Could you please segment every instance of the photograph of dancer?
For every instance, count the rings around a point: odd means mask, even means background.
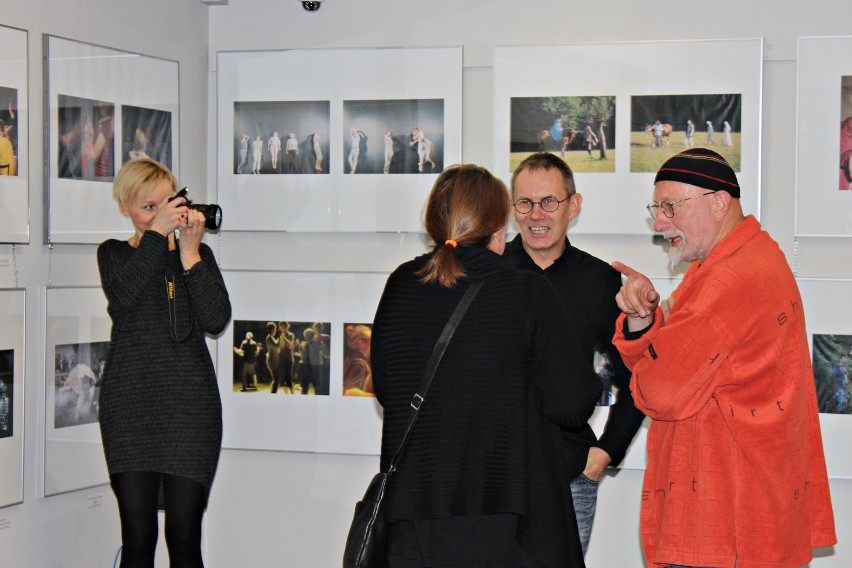
[[[328,174],[328,169],[324,163],[324,156],[328,155],[328,141],[330,134],[330,101],[240,101],[234,103],[233,160],[233,174],[268,174],[283,175],[306,174]],[[247,168],[247,162],[252,159],[252,168]]]
[[[329,395],[330,370],[329,365],[330,335],[326,330],[330,328],[330,322],[308,322],[270,319],[266,320],[234,320],[232,392],[249,393],[316,394]]]
[[[368,100],[344,101],[343,111],[344,123],[348,125],[343,138],[345,174],[435,174],[441,171],[444,158],[444,99],[401,99],[397,100]]]

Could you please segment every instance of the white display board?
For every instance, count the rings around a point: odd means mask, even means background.
[[[223,271],[223,275],[228,289],[232,305],[233,320],[218,339],[217,373],[222,397],[224,430],[223,448],[378,455],[380,451],[382,409],[373,397],[343,396],[344,323],[361,323],[371,324],[386,280],[387,274]],[[243,337],[234,337],[235,322],[268,322],[323,322],[325,332],[329,335],[329,365],[330,387],[327,395],[285,394],[282,387],[273,395],[268,387],[241,393],[239,386],[239,360],[233,350],[241,344]],[[265,338],[256,333],[254,339],[263,344]],[[256,364],[265,365],[265,352]]]
[[[796,211],[795,230],[797,236],[852,236],[852,180],[846,178],[850,175],[849,154],[845,158],[846,168],[840,168],[844,160],[842,144],[848,153],[852,148],[852,123],[847,123],[847,143],[842,142],[843,120],[852,120],[852,36],[846,37],[799,37],[798,54],[798,68],[796,194]],[[846,175],[841,174],[841,169],[845,169]]]
[[[17,504],[23,501],[24,393],[25,363],[26,358],[25,341],[25,310],[26,292],[22,289],[0,289],[0,384],[0,445],[0,507]]]
[[[45,63],[45,96],[44,107],[47,147],[45,156],[46,238],[50,243],[99,243],[109,238],[125,238],[132,233],[132,227],[120,213],[112,196],[112,181],[123,163],[129,160],[135,143],[144,138],[142,145],[149,155],[161,161],[179,176],[179,97],[178,66],[175,62],[46,35],[43,39]],[[99,156],[104,156],[103,175],[99,175]],[[155,116],[154,125],[147,126]]]
[[[825,279],[799,279],[798,281],[806,317],[807,326],[813,350],[813,335],[820,334],[852,335],[852,302],[848,301],[852,293],[852,281]],[[852,455],[849,450],[849,433],[852,428],[852,414],[838,414],[820,413],[820,421],[829,477],[852,478]]]
[[[420,232],[422,208],[437,173],[444,167],[461,161],[462,48],[458,47],[345,49],[316,49],[254,52],[220,52],[217,59],[218,99],[218,202],[223,208],[223,231],[365,231]],[[411,135],[418,127],[432,143],[430,158],[418,169],[418,145]],[[386,133],[398,138],[391,146],[393,156],[405,158],[405,168],[390,160],[387,174],[384,170]],[[352,173],[353,130],[363,136],[367,146],[359,149],[359,162]],[[293,133],[299,161],[293,166],[286,151],[286,138]],[[281,140],[277,166],[273,167],[269,148],[273,137]],[[321,157],[313,156],[312,135],[318,135]],[[259,142],[259,169],[253,164],[253,142]],[[249,138],[241,158],[241,137]]]
[[[754,39],[609,43],[529,46],[495,46],[493,62],[493,167],[495,175],[508,180],[519,156],[536,150],[536,133],[545,135],[557,117],[569,110],[554,110],[546,121],[518,125],[524,118],[512,117],[512,99],[528,98],[552,98],[615,98],[615,117],[605,126],[610,147],[606,160],[599,160],[600,141],[582,161],[607,163],[609,167],[598,173],[583,173],[579,165],[575,178],[578,192],[583,195],[583,211],[570,230],[576,234],[646,234],[651,230],[645,205],[650,201],[656,167],[665,157],[685,149],[686,114],[674,107],[684,103],[695,107],[695,133],[693,146],[709,147],[724,155],[731,152],[739,159],[739,167],[733,164],[741,187],[743,210],[760,216],[761,105],[763,40]],[[671,123],[672,135],[658,148],[651,149],[654,137],[644,127],[657,119]],[[723,121],[733,121],[726,111],[737,117],[738,131],[732,135],[734,146],[726,147],[723,141]],[[513,147],[512,133],[524,128],[532,145],[523,152]],[[707,144],[706,117],[715,124],[715,144]],[[577,129],[574,145],[582,142],[584,124],[563,124]],[[717,106],[730,99],[730,110],[703,108],[710,101]],[[650,154],[650,165],[637,164],[636,153]],[[651,99],[646,112],[636,113],[641,98]],[[599,132],[599,123],[594,123],[594,132]],[[670,116],[684,117],[680,123]]]
[[[0,160],[4,173],[14,173],[9,175],[0,174],[0,242],[13,243],[29,243],[29,122],[28,89],[28,35],[27,31],[0,25],[0,43],[3,47],[0,57],[0,116],[4,123],[5,137],[8,141],[8,146],[13,148],[14,154],[12,163],[6,164],[4,160]]]
[[[108,475],[96,413],[97,397],[92,375],[98,378],[97,354],[110,340],[111,321],[107,313],[107,301],[100,287],[45,287],[46,326],[45,353],[45,423],[44,458],[44,495],[48,496],[108,483]],[[83,374],[69,372],[78,364],[83,364],[90,369]],[[58,417],[66,412],[76,418],[70,423],[62,423]],[[72,352],[76,353],[76,359],[69,356]]]

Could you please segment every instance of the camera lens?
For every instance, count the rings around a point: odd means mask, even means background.
[[[191,208],[200,212],[205,216],[205,229],[216,231],[220,228],[222,220],[222,210],[220,206],[216,204],[191,204]]]

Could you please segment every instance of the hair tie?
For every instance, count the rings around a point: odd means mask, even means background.
[[[445,241],[445,245],[449,244],[450,245],[454,248],[456,248],[458,245],[457,241],[456,241],[452,239],[448,239]]]

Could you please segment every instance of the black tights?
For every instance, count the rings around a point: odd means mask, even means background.
[[[117,498],[121,523],[122,547],[120,568],[153,568],[158,534],[157,507],[161,478],[164,492],[165,506],[165,536],[171,568],[203,568],[201,553],[201,522],[206,503],[204,486],[188,478],[152,472],[127,472],[111,475],[111,486]]]

